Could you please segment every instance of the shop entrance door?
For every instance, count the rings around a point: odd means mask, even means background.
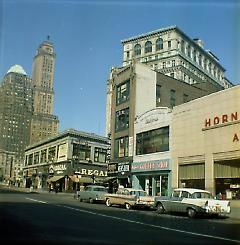
[[[168,175],[162,175],[158,176],[154,176],[153,179],[153,195],[160,196],[167,196],[168,194]]]

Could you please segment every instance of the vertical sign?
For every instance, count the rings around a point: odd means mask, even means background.
[[[133,156],[133,136],[131,137],[129,137],[129,156]]]

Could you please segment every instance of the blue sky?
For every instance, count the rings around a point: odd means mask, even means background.
[[[172,25],[176,25],[191,38],[199,38],[203,40],[205,49],[209,49],[219,58],[221,63],[226,70],[226,77],[235,84],[240,84],[240,1],[228,0],[201,0],[183,1],[179,0],[157,1],[111,1],[51,0],[0,0],[0,80],[4,76],[10,67],[15,64],[21,65],[30,77],[32,73],[32,61],[39,44],[46,39],[47,35],[50,35],[50,39],[54,44],[56,55],[55,78],[54,82],[55,98],[54,114],[59,117],[61,131],[69,128],[104,135],[105,131],[106,83],[112,66],[121,66],[123,54],[121,40],[140,34],[148,32]]]

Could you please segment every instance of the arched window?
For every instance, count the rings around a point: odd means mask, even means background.
[[[185,52],[185,43],[183,39],[181,42],[181,50],[184,54]]]
[[[163,40],[164,39],[160,38],[156,40],[156,51],[163,49]]]
[[[145,44],[145,53],[153,52],[152,51],[152,42],[151,41],[147,41]]]
[[[136,44],[134,47],[134,55],[137,55],[135,56],[140,55],[141,55],[141,45],[140,44]]]

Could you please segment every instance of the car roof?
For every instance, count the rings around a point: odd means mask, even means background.
[[[106,188],[106,187],[98,185],[88,185],[85,187],[99,187]]]
[[[200,192],[209,193],[211,192],[202,189],[190,188],[177,188],[173,190],[176,191],[186,191],[192,194],[196,192]]]
[[[141,189],[127,188],[119,188],[119,190],[123,190],[134,191],[140,191],[147,192]]]

